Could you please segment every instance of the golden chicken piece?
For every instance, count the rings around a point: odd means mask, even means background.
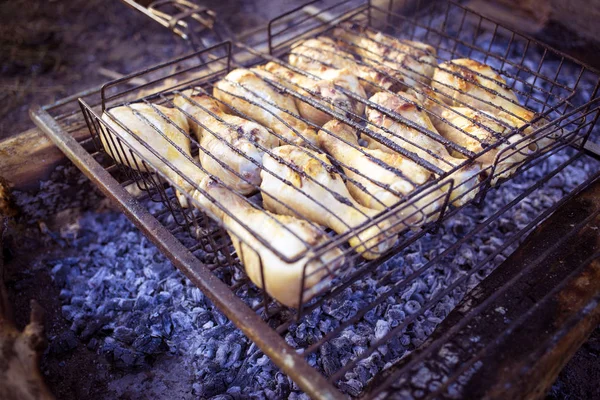
[[[494,185],[498,177],[507,177],[512,174],[519,165],[534,153],[546,151],[556,142],[552,139],[563,134],[560,128],[556,133],[550,131],[557,128],[537,129],[547,124],[546,120],[542,119],[523,129],[526,123],[505,112],[495,112],[479,110],[471,106],[452,106],[458,102],[450,100],[438,91],[426,87],[408,93],[414,94],[426,110],[430,111],[429,116],[437,131],[450,140],[474,152],[478,152],[482,150],[476,143],[465,138],[469,137],[460,131],[460,127],[464,127],[473,135],[480,138],[494,139],[489,130],[495,131],[499,137],[507,137],[507,143],[494,150],[489,151],[477,160],[487,167],[491,164],[498,153],[502,151],[501,158],[502,168],[496,169],[492,181]],[[515,144],[516,148],[505,150],[511,144]],[[485,125],[487,129],[483,128],[479,123]],[[502,169],[507,171],[501,174]],[[507,169],[510,164],[514,166]],[[522,139],[528,137],[527,141]]]
[[[316,131],[294,115],[299,115],[294,99],[281,93],[263,78],[278,82],[276,78],[264,70],[239,68],[232,71],[223,79],[217,82],[214,88],[214,96],[221,101],[242,112],[266,127],[272,129],[275,133],[297,145],[308,145],[316,143]]]
[[[280,78],[280,82],[291,90],[297,92],[303,96],[307,96],[318,102],[323,106],[335,112],[345,114],[350,112],[362,117],[365,108],[364,104],[347,95],[344,90],[366,99],[366,94],[356,77],[346,69],[340,69],[328,68],[320,74],[320,79],[300,74],[275,62],[269,62],[262,68]],[[333,117],[327,113],[317,109],[308,103],[295,97],[296,104],[301,116],[315,124],[321,126]]]
[[[270,173],[263,171],[261,188],[263,193],[263,205],[270,211],[286,215],[295,215],[297,211],[301,216],[318,224],[327,226],[340,234],[344,234],[376,216],[380,212],[360,205],[352,198],[339,174],[333,172],[333,167],[325,155],[288,145],[279,147],[273,150],[275,156],[294,166],[299,172],[268,154],[264,155],[263,164]],[[396,239],[390,221],[382,221],[375,225],[361,231],[349,239],[350,245],[366,259],[375,259],[379,257],[393,245]]]
[[[345,51],[330,38],[323,36],[317,38],[300,41],[292,45],[291,51],[289,57],[289,63],[293,66],[321,77],[327,71],[331,68],[340,69],[344,69],[353,74],[362,80],[361,84],[366,92],[371,95],[383,89],[389,89],[393,87],[396,82],[394,78],[394,70],[384,65],[378,65],[376,69],[368,65],[362,65],[355,59],[353,55]]]
[[[444,145],[416,129],[369,106],[366,111],[369,122],[368,128],[424,160],[444,171],[448,172],[464,162],[465,160],[452,157]],[[418,104],[418,100],[413,96],[407,93],[394,94],[381,92],[373,96],[370,100],[386,109],[394,112],[404,118],[429,131],[433,134],[439,135],[428,116]],[[452,203],[459,206],[474,198],[476,194],[475,188],[479,183],[478,175],[481,167],[477,164],[465,166],[451,174],[447,180],[454,179],[454,187],[450,196]],[[368,147],[394,153],[394,150],[378,142],[372,137],[367,136]],[[447,190],[450,185],[445,185],[442,189]]]
[[[363,62],[378,70],[386,66],[396,81],[396,85],[389,89],[393,91],[404,90],[411,87],[420,86],[429,83],[437,64],[435,47],[419,42],[399,39],[388,36],[367,27],[350,23],[343,23],[333,31],[333,37],[341,39],[349,49],[362,57]]]
[[[150,104],[136,103],[128,106],[120,106],[105,111],[101,118],[117,134],[100,135],[101,142],[109,155],[116,161],[136,170],[144,172],[150,172],[155,168],[187,193],[193,192],[193,186],[184,177],[196,183],[204,176],[199,166],[192,161],[190,140],[186,135],[189,129],[185,115],[178,110]],[[184,194],[177,192],[177,197],[182,207],[188,207],[187,199]],[[159,154],[158,156],[139,142],[142,141]],[[117,141],[116,137],[120,138],[122,149]],[[133,153],[129,149],[139,152],[139,156]],[[161,157],[173,166],[172,169]]]
[[[489,66],[470,59],[465,58],[448,61],[439,65],[434,72],[432,87],[442,93],[439,97],[452,106],[464,107],[468,105],[477,110],[486,111],[511,121],[516,126],[522,126],[536,118],[536,114],[520,105],[517,96],[508,86],[505,80],[493,69]]]
[[[344,172],[348,178],[346,185],[352,196],[362,205],[373,209],[382,210],[395,205],[413,192],[420,185],[424,184],[432,175],[429,171],[410,160],[404,158],[398,154],[392,154],[376,149],[364,149],[359,147],[356,133],[353,128],[337,120],[332,120],[324,125],[318,134],[318,140],[320,147],[326,151],[342,164]],[[444,193],[438,190],[434,190],[416,201],[414,205],[402,209],[398,217],[405,224],[413,227],[422,225],[435,217],[446,197]],[[402,176],[376,162],[379,161],[401,172]]]
[[[505,138],[506,142],[486,152],[476,159],[486,168],[494,164],[498,158],[493,183],[500,177],[507,177],[513,173],[515,169],[538,149],[537,144],[529,140],[520,142],[527,135],[522,132],[514,135],[516,126],[511,127],[513,121],[503,120],[504,125],[500,125],[490,114],[461,107],[455,107],[442,111],[442,116],[448,123],[440,124],[439,131],[446,138],[476,153],[480,152],[492,145]]]
[[[324,231],[306,221],[291,216],[274,214],[255,207],[245,199],[228,190],[208,177],[201,182],[200,187],[208,197],[196,190],[194,197],[200,204],[203,210],[213,218],[221,222],[228,232],[237,253],[250,280],[284,305],[298,308],[302,286],[302,279],[305,272],[304,289],[301,301],[306,302],[326,286],[332,280],[330,273],[343,265],[344,261],[343,252],[338,248],[332,248],[317,258],[311,249],[326,242],[328,238]],[[257,233],[284,257],[290,259],[305,254],[295,262],[286,262],[258,240]],[[231,215],[226,214],[223,209],[227,210]]]
[[[221,179],[226,185],[243,194],[249,194],[255,191],[260,184],[260,166],[262,162],[263,148],[269,149],[277,146],[279,142],[278,138],[270,133],[260,125],[242,118],[224,113],[219,107],[218,103],[208,95],[200,94],[194,94],[193,89],[175,96],[173,101],[176,106],[189,115],[188,122],[196,136],[200,147],[199,156],[200,162],[207,172]],[[218,162],[225,163],[232,171],[228,170]]]
[[[408,89],[407,94],[418,100],[418,104],[422,105],[432,123],[437,130],[446,123],[441,120],[441,116],[444,111],[452,107],[445,102],[442,95],[430,87],[424,86],[418,88]]]

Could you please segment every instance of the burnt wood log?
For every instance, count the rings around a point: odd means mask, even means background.
[[[514,398],[543,398],[561,370],[600,322],[600,180],[566,203],[530,234],[521,246],[487,278],[464,298],[421,347],[377,377],[366,392],[372,391],[430,346],[435,349],[410,370],[428,377],[429,382],[412,382],[410,377],[398,377],[392,385],[395,394],[405,390],[421,390],[434,392],[452,375],[461,376],[453,388],[467,398],[507,399]],[[500,287],[504,292],[497,293]]]
[[[12,322],[12,315],[4,280],[3,240],[7,224],[7,219],[0,209],[0,399],[7,400],[50,400],[55,399],[47,388],[39,369],[39,357],[46,345],[43,322],[43,313],[41,307],[33,300],[31,304],[30,322],[21,333]],[[6,196],[5,187],[0,183],[0,203]]]

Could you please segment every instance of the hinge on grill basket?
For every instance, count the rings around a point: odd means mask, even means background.
[[[228,36],[217,30],[216,17],[216,12],[187,0],[121,0],[127,5],[139,11],[148,17],[170,30],[174,33],[187,41],[195,51],[212,46],[221,42]]]

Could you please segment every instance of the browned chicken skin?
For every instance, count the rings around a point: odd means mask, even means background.
[[[347,93],[351,93],[366,100],[366,94],[355,75],[346,69],[340,69],[328,68],[321,71],[318,78],[311,74],[305,75],[296,72],[280,64],[274,62],[270,62],[261,67],[280,79],[281,83],[291,90],[318,102],[324,107],[338,113],[362,116],[364,112],[364,104]],[[317,125],[321,126],[333,117],[329,114],[298,98],[294,99],[301,116]]]
[[[339,46],[329,37],[320,36],[319,37],[298,42],[293,45],[289,57],[289,62],[291,65],[321,77],[329,68],[344,69],[361,79],[361,84],[369,96],[380,90],[392,88],[395,82],[393,75],[393,70],[385,66],[379,66],[378,70],[370,66],[361,64],[355,59],[353,55],[345,51]]]
[[[263,192],[263,204],[270,211],[286,215],[294,215],[294,210],[301,213],[303,217],[321,225],[327,226],[340,234],[344,234],[366,222],[377,215],[378,211],[362,206],[353,199],[347,189],[341,176],[333,171],[333,167],[325,155],[287,145],[274,149],[275,157],[286,161],[281,162],[268,154],[264,155],[263,166],[274,174],[263,172],[261,188]],[[395,238],[391,232],[390,222],[383,221],[350,237],[349,244],[366,259],[377,259],[394,244]],[[287,164],[296,166],[302,173],[297,172]]]
[[[122,106],[110,109],[104,112],[102,119],[110,128],[116,131],[124,149],[117,145],[116,139],[112,139],[106,135],[100,135],[102,143],[107,152],[118,162],[123,163],[132,168],[146,173],[146,165],[151,172],[155,168],[188,193],[193,190],[193,186],[184,178],[186,177],[196,184],[204,175],[200,168],[192,161],[190,140],[186,135],[189,129],[185,115],[181,111],[161,106],[136,103],[129,106]],[[188,207],[188,201],[183,193],[177,193],[178,200],[183,207]],[[158,152],[157,156],[139,141],[145,142],[151,148]],[[127,148],[135,149],[141,156],[126,150]]]
[[[201,182],[200,187],[211,199],[198,192],[194,192],[194,197],[201,205],[204,211],[223,224],[230,236],[237,254],[240,258],[248,276],[257,286],[263,288],[271,296],[286,306],[298,307],[302,288],[303,275],[306,274],[304,281],[303,301],[307,301],[329,282],[328,276],[330,271],[340,267],[345,261],[342,251],[335,246],[316,259],[311,249],[326,242],[328,238],[322,229],[313,225],[306,221],[291,216],[274,214],[254,207],[248,202],[207,177]],[[286,262],[257,239],[256,232],[277,251],[289,259],[305,254],[295,262]]]
[[[323,126],[318,135],[319,146],[340,162],[348,179],[345,184],[353,197],[364,206],[379,210],[383,210],[395,205],[409,195],[420,185],[428,181],[432,174],[424,168],[398,154],[391,154],[378,149],[361,148],[358,143],[356,133],[353,128],[337,120],[332,120]],[[444,193],[437,189],[411,206],[402,208],[398,215],[404,224],[412,226],[419,226],[428,221],[440,207],[445,197]],[[394,171],[381,165],[377,161],[381,162],[401,172],[402,176]]]
[[[269,149],[278,146],[279,139],[259,124],[223,112],[216,101],[207,95],[196,94],[191,90],[175,96],[173,103],[189,115],[188,122],[196,136],[200,147],[199,156],[200,162],[207,172],[218,177],[228,186],[244,194],[249,194],[255,191],[260,182],[260,166],[262,162],[263,148]],[[225,163],[232,171],[227,170],[221,163]],[[244,154],[239,154],[236,150]]]
[[[433,74],[437,64],[435,47],[419,42],[399,39],[388,36],[367,27],[350,23],[343,23],[333,32],[333,36],[339,39],[347,48],[361,56],[363,62],[377,70],[381,70],[395,79],[394,85],[388,89],[394,91],[403,90],[424,84],[428,84]]]
[[[214,90],[214,96],[223,102],[244,113],[266,127],[271,129],[286,140],[298,145],[308,145],[316,143],[316,131],[306,123],[294,115],[300,115],[293,98],[281,93],[266,80],[277,81],[269,72],[258,69],[251,70],[240,68],[232,71],[223,79],[216,83]],[[259,105],[252,104],[253,102]]]
[[[368,107],[366,113],[370,123],[369,127],[373,132],[377,133],[442,170],[443,171],[450,171],[465,161],[451,156],[444,145],[421,131],[374,108]],[[440,136],[433,125],[427,114],[419,104],[415,97],[405,92],[397,95],[381,92],[370,98],[371,101],[395,113],[419,126],[421,130],[426,130],[435,135]],[[476,192],[474,188],[479,182],[478,175],[480,168],[478,164],[464,166],[451,174],[448,179],[454,179],[454,188],[451,193],[451,199],[455,205],[462,205],[475,196]],[[379,142],[374,137],[365,137],[370,148],[377,148],[387,152],[394,152],[394,150]],[[450,186],[444,186],[447,191]]]

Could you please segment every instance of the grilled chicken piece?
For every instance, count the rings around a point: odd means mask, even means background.
[[[310,39],[298,42],[292,45],[291,51],[289,57],[289,63],[293,66],[321,77],[329,68],[341,69],[345,69],[362,80],[361,84],[366,92],[371,95],[383,89],[391,89],[395,82],[393,70],[385,65],[380,65],[376,68],[362,64],[355,59],[353,55],[345,51],[330,38],[321,36],[314,39]]]
[[[261,188],[263,192],[263,205],[270,211],[286,215],[295,215],[296,211],[303,217],[321,225],[327,226],[340,234],[344,234],[376,216],[378,211],[362,206],[353,200],[340,175],[337,174],[325,155],[288,145],[279,147],[273,150],[274,155],[287,163],[280,162],[268,154],[264,155],[263,164],[270,173],[263,171]],[[389,221],[382,221],[377,224],[361,231],[349,239],[350,245],[366,259],[376,259],[394,244],[395,238]]]
[[[364,104],[345,94],[349,92],[366,99],[366,95],[356,76],[346,69],[327,68],[320,73],[320,79],[310,75],[303,75],[274,62],[269,62],[262,68],[280,78],[280,82],[291,90],[297,92],[303,96],[307,96],[318,102],[323,106],[335,112],[345,114],[350,112],[361,117],[364,111]],[[315,108],[308,103],[295,97],[296,104],[301,116],[320,126],[332,119],[331,115]]]
[[[249,70],[240,68],[232,71],[223,79],[216,83],[213,94],[218,99],[252,118],[266,127],[272,129],[275,133],[297,145],[308,145],[316,143],[316,131],[294,115],[300,115],[292,98],[281,93],[264,79],[277,83],[277,79],[264,70],[254,69]]]
[[[122,106],[110,109],[104,112],[102,119],[110,128],[117,132],[116,136],[111,133],[107,135],[101,134],[100,139],[106,151],[116,162],[121,163],[133,169],[145,172],[150,171],[154,168],[163,174],[187,193],[191,193],[193,186],[184,177],[196,183],[204,176],[199,166],[192,161],[190,140],[186,135],[189,129],[185,115],[178,110],[155,105],[137,103],[127,106]],[[176,193],[180,204],[184,207],[189,206],[186,197],[181,193]],[[139,142],[141,141],[159,154],[159,157]],[[129,149],[139,152],[139,156],[131,153]],[[163,161],[161,157],[173,166],[173,169]],[[117,141],[117,136],[120,140],[122,148]]]
[[[315,258],[311,248],[329,240],[323,230],[306,221],[291,216],[274,214],[255,207],[245,199],[228,190],[207,176],[200,185],[207,197],[199,191],[194,192],[194,196],[209,215],[222,223],[228,232],[247,274],[253,283],[262,288],[271,296],[288,307],[298,307],[302,285],[303,272],[305,274],[303,302],[307,301],[330,282],[329,273],[342,266],[344,259],[342,251],[337,247],[325,252],[322,256]],[[289,260],[306,252],[297,262],[287,262],[258,240],[257,233],[268,244]],[[231,216],[226,214],[223,209],[227,210]],[[263,270],[261,275],[261,261]]]
[[[306,71],[312,71],[316,73],[323,69],[324,71],[330,68],[339,69],[347,69],[352,71],[356,71],[358,66],[353,56],[343,51],[330,37],[320,36],[319,37],[300,41],[292,44],[290,54],[288,59],[291,65]]]
[[[549,127],[534,134],[537,129],[548,122],[542,119],[523,129],[524,122],[504,112],[481,111],[471,106],[451,106],[459,102],[447,98],[441,93],[429,88],[422,88],[415,91],[411,91],[429,113],[432,122],[438,132],[448,139],[474,152],[481,152],[486,145],[495,143],[499,138],[506,137],[507,143],[500,145],[497,149],[489,150],[477,159],[487,168],[492,164],[497,154],[502,152],[492,180],[493,185],[499,177],[509,177],[521,163],[538,151],[547,151],[554,142],[552,134],[547,132],[556,128]],[[463,129],[480,140],[484,140],[484,147],[480,146],[479,141],[472,138],[459,130]],[[514,143],[517,148],[506,150],[502,150]],[[556,132],[561,136],[562,132],[560,129]],[[496,133],[496,139],[490,130]],[[522,139],[529,136],[527,140]]]
[[[428,116],[436,129],[438,130],[446,124],[441,120],[441,116],[444,111],[449,109],[451,106],[446,103],[443,98],[443,95],[429,87],[423,87],[410,89],[406,92],[416,99],[421,106],[425,109]]]
[[[469,106],[477,110],[485,111],[502,118],[511,121],[513,126],[521,127],[537,118],[536,114],[520,105],[515,94],[507,85],[505,80],[491,67],[471,59],[456,59],[440,64],[434,73],[432,87],[441,92],[440,98],[450,105],[460,107]],[[546,120],[538,120],[533,128],[529,127],[526,131],[530,132],[534,129],[546,124]],[[559,136],[563,133],[558,131],[555,136]]]
[[[341,163],[345,173],[348,178],[346,185],[353,197],[362,205],[373,209],[382,210],[395,205],[412,192],[420,185],[424,184],[432,175],[429,171],[413,162],[397,154],[392,154],[376,149],[364,149],[359,146],[356,133],[351,127],[337,120],[332,120],[324,125],[318,134],[319,146]],[[410,226],[419,226],[433,218],[441,206],[445,197],[444,193],[437,189],[418,200],[412,205],[401,210],[398,216],[403,223]],[[401,172],[401,175],[385,167],[382,163]]]
[[[512,122],[502,118],[503,125],[497,122],[498,117],[494,117],[486,112],[480,112],[461,107],[454,107],[442,112],[442,116],[448,123],[439,124],[439,132],[446,138],[476,153],[482,152],[486,148],[506,138],[506,142],[482,154],[476,159],[485,167],[490,167],[498,157],[493,183],[500,177],[506,177],[512,174],[517,167],[530,156],[537,151],[537,144],[529,140],[521,141],[527,134],[514,134],[515,125],[511,127]],[[511,149],[511,145],[516,146]]]
[[[429,83],[437,64],[435,48],[421,42],[402,40],[388,36],[367,27],[350,23],[343,23],[333,31],[333,36],[340,39],[349,49],[362,57],[362,61],[376,69],[387,68],[386,72],[391,71],[391,76],[396,80],[395,85],[389,89],[393,91],[404,90],[411,87],[420,86]]]
[[[194,93],[192,89],[181,94],[176,95],[173,103],[188,115],[188,122],[196,136],[200,145],[199,158],[201,164],[207,172],[221,179],[226,185],[244,194],[249,194],[255,191],[260,184],[260,166],[262,162],[263,148],[269,149],[277,146],[279,142],[278,138],[270,133],[260,125],[242,118],[224,113],[219,107],[218,103],[208,95]],[[221,162],[230,167],[230,172]]]
[[[422,132],[403,123],[373,108],[368,107],[366,112],[369,123],[368,128],[414,154],[444,171],[448,172],[465,161],[451,156],[443,144],[426,135]],[[413,96],[407,93],[393,94],[380,91],[369,100],[393,112],[440,137],[428,116],[419,105],[418,100]],[[464,166],[447,177],[454,180],[454,187],[449,198],[455,205],[459,206],[474,198],[475,194],[474,187],[479,183],[478,176],[481,168],[478,164]],[[396,153],[394,150],[378,142],[373,138],[368,136],[364,138],[368,143],[369,148],[380,149],[386,152]],[[449,189],[449,185],[444,185],[443,190]]]

